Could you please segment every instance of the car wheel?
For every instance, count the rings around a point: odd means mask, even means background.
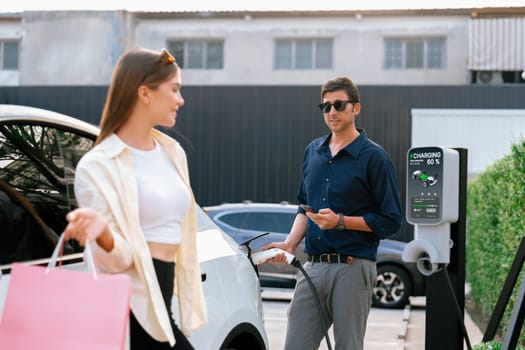
[[[378,267],[376,285],[373,290],[372,301],[372,305],[376,307],[389,308],[402,308],[408,303],[408,299],[412,292],[412,283],[410,278],[406,271],[399,267],[391,265],[383,265]]]

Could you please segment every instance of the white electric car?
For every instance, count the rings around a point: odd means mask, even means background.
[[[76,163],[94,144],[98,131],[95,126],[65,115],[32,107],[9,105],[0,105],[0,210],[0,316],[2,311],[9,280],[10,266],[14,262],[45,264],[50,257],[58,236],[65,226],[65,214],[77,205],[72,191]],[[192,333],[191,341],[197,350],[238,349],[265,350],[269,347],[263,323],[262,306],[259,281],[254,269],[246,255],[231,238],[222,232],[199,207],[198,214],[198,251],[204,292],[209,320],[208,324]],[[81,249],[70,242],[65,249],[64,263],[67,268],[81,268]],[[34,292],[38,298],[38,286],[28,285]]]

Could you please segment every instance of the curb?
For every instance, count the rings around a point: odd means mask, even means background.
[[[408,331],[408,326],[410,318],[411,305],[407,304],[404,309],[403,313],[403,317],[398,335],[397,345],[396,350],[404,350],[405,348],[405,343]]]

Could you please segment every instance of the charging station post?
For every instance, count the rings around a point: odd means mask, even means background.
[[[407,221],[414,225],[414,240],[408,243],[403,253],[403,260],[416,263],[419,271],[426,276],[425,350],[462,350],[464,338],[470,348],[470,342],[463,322],[465,294],[466,207],[467,167],[467,150],[463,148],[447,148],[435,146],[411,148],[407,154],[407,202],[406,213]]]

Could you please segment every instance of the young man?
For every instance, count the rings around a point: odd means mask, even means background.
[[[321,110],[330,133],[311,142],[305,151],[302,169],[302,178],[298,193],[299,204],[311,206],[312,210],[299,209],[290,233],[285,241],[268,244],[265,248],[277,247],[293,253],[303,238],[305,238],[305,251],[309,256],[304,268],[316,287],[324,315],[319,314],[311,289],[302,276],[298,280],[289,310],[285,350],[317,349],[325,333],[321,317],[325,318],[328,327],[333,324],[336,348],[358,350],[363,348],[366,324],[371,304],[372,291],[376,280],[376,267],[375,263],[379,241],[397,232],[402,222],[402,213],[399,192],[393,166],[386,151],[368,138],[365,131],[356,127],[355,120],[361,108],[357,86],[349,79],[342,77],[325,82],[321,90]],[[283,262],[285,257],[281,254],[272,262]]]

